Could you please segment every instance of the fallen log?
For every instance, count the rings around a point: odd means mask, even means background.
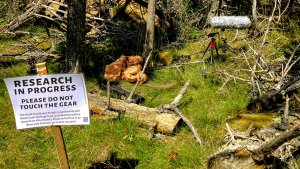
[[[98,105],[91,102],[89,102],[89,108],[94,114],[93,113],[92,117],[97,119],[100,120],[117,119],[119,117],[119,113],[115,111],[106,110],[102,115],[100,115],[101,111],[102,113],[104,109],[105,111],[105,107],[102,107]]]
[[[281,120],[275,121],[270,125],[257,131],[258,132],[252,133],[252,137],[237,137],[236,144],[225,145],[221,148],[219,152],[214,154],[209,157],[208,164],[208,169],[221,169],[230,168],[241,169],[248,168],[246,169],[267,168],[274,168],[278,165],[275,164],[284,164],[293,165],[292,162],[293,153],[299,150],[300,146],[300,122],[300,117],[290,116],[288,118],[288,124],[292,129],[285,131],[283,131],[277,127],[281,125]],[[246,133],[250,132],[252,126],[251,124]],[[288,169],[292,166],[287,166]]]
[[[257,161],[262,161],[266,159],[266,157],[270,156],[275,150],[285,143],[295,138],[300,136],[300,125],[298,125],[292,129],[285,132],[284,132],[277,137],[262,145],[256,149],[252,151],[254,155],[252,158],[253,158]],[[296,146],[293,146],[294,151]],[[288,154],[287,152],[284,153]],[[300,145],[296,145],[298,146]]]
[[[300,77],[297,77],[297,78],[287,84],[274,92],[268,95],[269,94],[265,94],[261,96],[256,99],[255,99],[247,105],[247,109],[251,111],[259,111],[267,107],[268,106],[271,99],[282,91],[286,89],[288,90],[286,91],[285,92],[291,91],[298,88],[299,84],[298,83],[294,86],[292,86],[294,84],[300,80]],[[291,89],[289,87],[291,86]]]
[[[119,113],[123,113],[125,117],[133,118],[141,122],[143,126],[148,128],[156,122],[155,130],[162,133],[167,134],[173,134],[177,126],[181,119],[182,118],[171,111],[165,110],[164,113],[159,113],[158,108],[150,108],[132,103],[126,103],[126,101],[110,98],[110,109],[105,111],[104,115],[95,115],[96,118],[101,119],[114,118],[118,118]],[[100,114],[107,106],[107,101],[108,103],[107,97],[101,96],[97,94],[88,94],[89,106],[91,111],[95,114]]]
[[[1,28],[0,33],[11,32],[12,32],[16,30],[32,20],[36,17],[35,14],[39,13],[43,7],[41,6],[48,3],[48,1],[46,0],[40,0],[31,7],[24,13],[18,17],[16,18],[8,24]]]

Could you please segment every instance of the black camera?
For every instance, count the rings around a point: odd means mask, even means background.
[[[215,32],[217,33],[210,33],[206,35],[209,37],[213,37],[217,34],[219,34],[219,32]]]

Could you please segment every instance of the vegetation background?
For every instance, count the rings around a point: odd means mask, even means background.
[[[204,50],[210,39],[205,34],[220,31],[206,25],[206,15],[210,13],[214,3],[222,4],[220,9],[227,9],[225,15],[248,15],[253,22],[252,9],[252,1],[241,0],[223,1],[187,0],[179,0],[173,1],[161,0],[156,2],[158,11],[164,10],[164,17],[171,26],[166,30],[166,25],[162,24],[156,28],[153,68],[146,72],[149,79],[148,83],[139,86],[136,93],[146,98],[143,106],[155,108],[162,104],[171,103],[187,80],[191,80],[190,86],[181,101],[179,107],[195,127],[201,137],[204,146],[200,147],[191,131],[184,122],[179,124],[174,135],[168,136],[167,142],[157,139],[149,141],[149,130],[144,128],[137,121],[122,117],[118,120],[112,120],[100,121],[95,118],[91,118],[91,126],[62,126],[65,143],[71,168],[163,168],[207,168],[207,158],[226,143],[222,136],[226,135],[225,123],[229,123],[232,128],[239,131],[245,131],[252,122],[256,130],[267,125],[280,116],[269,111],[258,114],[248,114],[246,107],[251,100],[251,85],[237,80],[231,81],[218,93],[216,92],[228,78],[215,70],[226,69],[232,72],[239,66],[240,61],[237,56],[230,52],[216,57],[212,68],[202,63],[185,66],[185,70],[182,74],[176,69],[164,68],[160,56],[165,55],[168,61],[167,66],[172,64],[172,59],[182,55],[192,54]],[[9,96],[4,82],[5,78],[36,75],[35,64],[45,59],[50,74],[61,73],[65,68],[65,38],[60,36],[64,34],[59,26],[49,23],[42,18],[36,18],[22,27],[19,31],[30,32],[30,34],[1,34],[0,41],[0,168],[60,168],[50,126],[23,130],[16,130],[14,115]],[[123,55],[141,55],[143,50],[145,27],[134,24],[124,28],[137,33],[131,36],[111,32],[102,36],[86,38],[86,66],[84,70],[86,81],[87,90],[106,96],[106,92],[100,89],[99,84],[103,79],[105,66]],[[270,55],[269,60],[273,60],[283,57],[288,59],[299,42],[299,0],[281,1],[281,12],[287,6],[286,12],[278,19],[278,11],[271,26],[263,52],[264,57]],[[226,30],[225,35],[230,45],[237,50],[238,56],[244,51],[250,50],[248,44],[257,52],[263,39],[263,34],[267,24],[267,19],[271,14],[275,1],[265,0],[257,0],[257,7],[259,26],[254,23],[249,29],[239,30],[238,35],[235,30]],[[25,11],[28,1],[0,1],[0,27],[4,26]],[[122,8],[111,1],[105,1],[101,15],[104,19],[125,25],[136,21],[122,12]],[[35,47],[47,51],[51,50],[54,54],[45,58],[41,57],[30,57],[26,59],[17,59],[33,51]],[[120,79],[119,84],[130,91],[135,85]],[[196,75],[197,70],[206,68],[209,73],[205,75]],[[179,151],[176,159],[169,160],[169,153]],[[125,130],[125,125],[132,134],[132,140],[122,138],[129,134]],[[202,54],[191,55],[191,61],[196,61],[200,59]],[[294,161],[299,169],[300,157],[296,152]],[[239,77],[246,78],[250,76],[248,72],[239,72]],[[110,13],[115,10],[120,13],[112,17]],[[282,163],[275,168],[285,168],[286,164]],[[217,38],[217,44],[222,45],[222,41]],[[295,66],[296,72],[299,67],[299,61]],[[294,56],[299,57],[299,49]],[[246,64],[239,68],[249,68]],[[204,58],[209,62],[209,55]],[[30,45],[17,45],[21,43]],[[50,32],[51,36],[46,35]]]

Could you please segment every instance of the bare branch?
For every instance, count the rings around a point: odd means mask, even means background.
[[[281,120],[281,128],[285,130],[288,130],[289,128],[288,118],[289,114],[289,100],[290,100],[287,94],[286,95],[286,101],[284,113],[283,118]]]
[[[134,93],[137,88],[138,85],[145,70],[147,66],[146,66],[148,63],[151,57],[152,53],[152,51],[150,51],[145,63],[142,71],[140,74],[140,75],[134,87],[126,101],[127,103],[131,103],[132,101],[132,97]]]
[[[227,130],[231,138],[232,144],[235,144],[235,141],[234,136],[228,124],[226,123]]]
[[[107,101],[108,99],[107,105],[104,110],[99,114],[102,115],[106,112],[105,111],[109,109],[110,105],[110,81],[108,77],[107,84]]]
[[[54,1],[50,0],[48,0],[48,2],[56,4],[64,7],[68,7],[68,5]]]
[[[180,110],[181,109],[179,109],[175,106],[173,104],[172,108],[183,120],[189,127],[192,131],[197,140],[200,145],[201,146],[202,146],[202,142],[200,138],[200,136],[192,124]]]
[[[294,127],[294,128],[283,133],[279,136],[272,139],[268,142],[265,143],[258,148],[252,151],[253,155],[254,154],[253,158],[258,161],[262,161],[263,160],[270,154],[281,145],[289,140],[293,139],[294,138],[299,136],[300,134],[300,125],[298,125]]]
[[[234,78],[248,83],[251,84],[251,80],[248,80],[244,79],[231,75],[224,71],[218,70],[216,71],[219,72],[223,74],[232,78]]]

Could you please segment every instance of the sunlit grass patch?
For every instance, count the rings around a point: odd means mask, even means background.
[[[251,114],[247,114],[239,113],[241,114],[237,114],[233,117],[228,120],[228,122],[231,128],[238,130],[243,132],[247,130],[251,123],[253,123],[254,124],[254,128],[257,130],[264,127],[268,126],[273,122],[275,117],[273,113],[269,113]]]
[[[15,46],[13,45],[19,43],[15,40],[13,39],[3,40],[3,39],[1,40],[0,38],[0,53],[3,54],[13,55],[14,54],[19,54],[26,51],[23,47],[19,46]]]

